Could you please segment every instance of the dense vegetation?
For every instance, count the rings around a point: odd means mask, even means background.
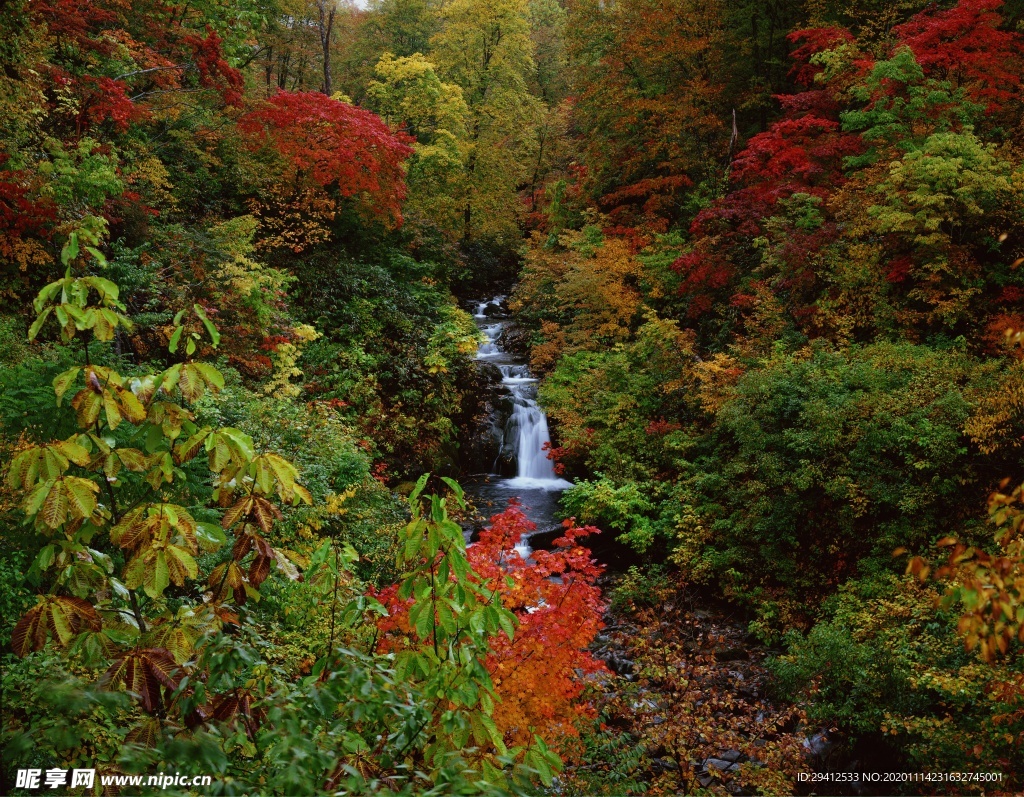
[[[18,793],[17,770],[96,767],[102,774],[194,770],[215,777],[206,793],[827,793],[796,776],[818,766],[865,772],[1000,772],[998,783],[906,780],[870,788],[903,793],[1018,793],[1024,786],[1024,414],[1024,6],[1017,2],[658,0],[372,0],[367,10],[325,0],[9,0],[0,11],[0,639],[3,659],[3,793]],[[480,333],[459,302],[512,287],[510,305],[553,426],[552,459],[576,485],[562,497],[567,523],[552,548],[524,560],[515,545],[534,528],[516,505],[495,516],[468,548],[461,527],[474,513],[458,482],[487,377],[472,363]],[[698,598],[742,618],[745,641],[773,652],[755,675],[764,695],[725,684],[736,626],[700,630],[683,605]],[[586,540],[599,529],[633,549],[638,562],[605,597]],[[613,678],[594,654],[610,602],[633,679]],[[833,764],[808,756],[822,727],[837,741]]]

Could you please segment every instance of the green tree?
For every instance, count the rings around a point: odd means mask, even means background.
[[[439,80],[433,63],[419,53],[405,57],[396,57],[386,51],[375,68],[376,79],[369,84],[368,93],[370,104],[393,129],[399,129],[415,138],[414,153],[409,162],[407,177],[409,196],[404,210],[415,222],[437,226],[453,239],[460,233],[461,215],[469,192],[467,165],[469,150],[468,134],[469,112],[460,86]]]
[[[517,192],[530,176],[530,167],[536,147],[536,128],[542,109],[541,103],[529,90],[535,73],[534,50],[530,27],[530,8],[525,0],[455,0],[445,9],[443,29],[432,40],[434,57],[443,78],[462,87],[469,112],[466,167],[468,191],[462,206],[462,239],[467,242],[477,237],[489,237],[508,244],[515,238],[522,207]]]

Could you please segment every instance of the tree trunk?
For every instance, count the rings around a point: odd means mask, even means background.
[[[334,20],[337,9],[336,0],[318,0],[319,20],[319,32],[323,56],[323,93],[329,97],[333,94],[333,88],[331,68],[331,57],[330,50]]]

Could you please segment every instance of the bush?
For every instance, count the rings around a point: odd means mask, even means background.
[[[978,526],[986,494],[1002,464],[977,458],[963,430],[978,397],[991,387],[999,363],[978,361],[957,348],[938,349],[908,344],[881,343],[839,351],[816,346],[791,353],[776,351],[760,368],[746,372],[715,416],[716,428],[702,442],[680,485],[685,515],[692,511],[698,522],[682,530],[680,563],[690,572],[718,579],[730,594],[781,616],[807,614],[806,607],[853,575],[888,571],[895,547],[924,550],[937,536]]]
[[[921,585],[914,578],[889,575],[846,583],[824,607],[824,618],[805,636],[795,631],[786,636],[789,652],[770,663],[777,678],[776,689],[784,698],[805,700],[809,718],[823,725],[837,725],[846,736],[852,752],[863,761],[886,759],[912,770],[927,770],[939,762],[948,770],[1003,772],[1001,788],[1012,794],[1021,784],[1017,741],[1024,730],[1024,657],[1015,656],[991,666],[967,653],[956,631],[956,616],[935,611],[938,593],[932,585]],[[936,785],[924,783],[911,792],[933,793]],[[961,793],[962,785],[948,784],[947,791]]]

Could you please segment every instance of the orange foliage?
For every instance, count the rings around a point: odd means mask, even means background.
[[[679,215],[680,202],[687,188],[702,179],[709,164],[722,154],[729,138],[725,126],[722,6],[703,0],[630,0],[607,4],[592,0],[574,0],[569,6],[568,48],[580,71],[574,114],[579,131],[600,131],[600,135],[587,134],[580,144],[594,194],[600,197],[600,205],[622,233],[633,227],[660,232]]]
[[[493,680],[496,702],[492,716],[507,745],[529,745],[537,733],[556,751],[566,738],[577,736],[576,721],[580,716],[593,716],[591,708],[579,704],[586,676],[603,670],[603,665],[586,650],[603,625],[601,618],[604,607],[595,581],[602,568],[591,560],[590,550],[577,543],[579,538],[600,531],[592,526],[577,527],[572,520],[566,521],[564,535],[555,541],[555,551],[535,551],[525,560],[514,547],[537,528],[514,502],[506,511],[491,517],[491,526],[481,532],[479,541],[467,549],[467,557],[482,588],[493,592],[517,616],[518,626],[511,641],[505,633],[492,637],[485,665]],[[388,608],[388,615],[376,621],[381,635],[377,652],[400,651],[413,634],[407,613],[413,601],[399,599],[397,584],[372,594]]]
[[[468,549],[468,560],[489,585],[497,585],[504,606],[516,613],[520,624],[512,641],[502,634],[492,641],[492,651],[485,662],[500,700],[494,711],[494,720],[509,744],[528,744],[536,732],[557,751],[566,737],[576,736],[576,718],[593,712],[577,703],[584,687],[584,677],[604,668],[587,650],[600,628],[603,609],[599,588],[593,585],[602,568],[591,560],[590,551],[578,543],[579,538],[599,531],[591,526],[577,527],[572,519],[564,522],[565,534],[555,541],[555,551],[533,551],[531,560],[524,560],[515,547],[524,535],[534,531],[536,527],[514,503],[508,510],[491,518],[492,525],[481,533],[479,542]],[[507,585],[504,577],[511,576],[512,586]]]

